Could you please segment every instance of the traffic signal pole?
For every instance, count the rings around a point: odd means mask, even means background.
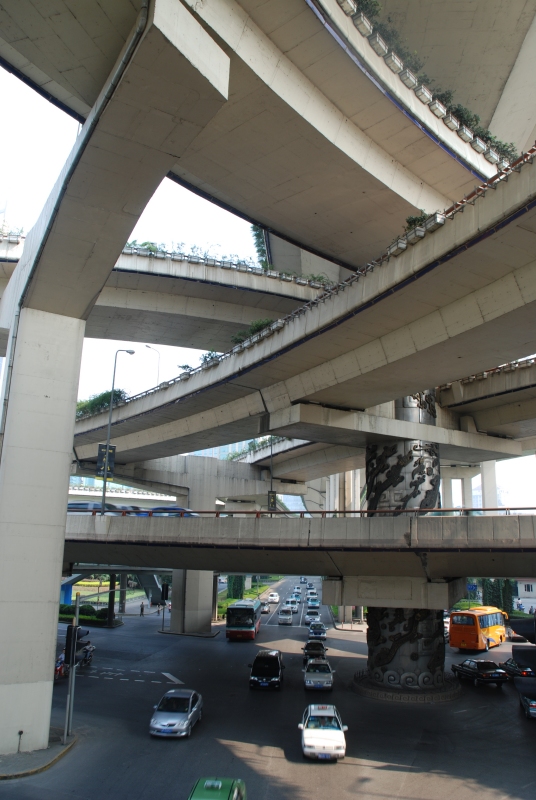
[[[76,651],[78,639],[80,598],[80,592],[76,592],[75,615],[69,636],[69,629],[68,629],[66,645],[66,659],[69,665],[68,687],[65,722],[63,740],[64,746],[67,742],[67,737],[71,735],[72,727],[72,720],[74,700],[76,668]]]

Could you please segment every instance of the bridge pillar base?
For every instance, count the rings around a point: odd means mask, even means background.
[[[182,634],[211,633],[213,591],[213,571],[187,570],[180,570],[173,570],[172,577],[171,611],[170,632]]]
[[[370,607],[367,612],[368,678],[370,683],[378,687],[405,691],[409,690],[417,692],[441,688],[444,683],[444,672],[445,650],[443,612],[439,610],[408,608]]]

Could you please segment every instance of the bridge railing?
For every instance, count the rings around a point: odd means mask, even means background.
[[[235,517],[274,518],[280,517],[302,519],[309,518],[366,518],[386,516],[390,517],[397,516],[419,517],[426,516],[435,517],[452,516],[461,517],[495,515],[502,516],[536,513],[536,507],[525,507],[445,508],[422,509],[416,508],[404,509],[396,508],[372,509],[300,511],[279,510],[275,511],[263,510],[216,511],[172,510],[168,512],[161,509],[156,510],[148,509],[126,509],[106,510],[104,516],[138,517],[213,518]],[[69,516],[78,515],[100,516],[102,512],[98,509],[77,509],[68,511]]]

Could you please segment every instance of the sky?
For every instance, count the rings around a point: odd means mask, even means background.
[[[0,95],[3,99],[4,116],[0,131],[0,151],[3,155],[0,185],[0,220],[13,230],[22,228],[26,234],[34,224],[77,137],[79,124],[0,67]],[[165,178],[147,206],[130,237],[140,242],[151,241],[188,252],[195,247],[216,257],[235,255],[243,259],[257,259],[249,224],[229,213],[224,211]],[[120,348],[135,349],[135,356],[119,354],[116,385],[132,396],[156,385],[158,376],[161,382],[179,374],[178,364],[199,365],[200,351],[164,346],[153,346],[160,352],[160,374],[157,373],[158,355],[141,343],[86,339],[84,344],[78,397],[83,399],[111,388],[115,352]]]
[[[4,112],[0,133],[0,151],[2,155],[2,167],[0,183],[0,219],[14,229],[22,228],[26,234],[35,222],[74,143],[79,130],[78,123],[34,92],[0,67],[0,90]],[[195,247],[216,257],[234,255],[247,259],[256,257],[250,226],[243,221],[165,179],[153,196],[130,237],[139,241],[152,241],[188,251]],[[152,350],[142,343],[85,339],[79,386],[79,398],[83,399],[111,388],[114,355],[118,349],[134,349],[135,355],[119,354],[116,384],[130,395],[139,393],[179,374],[178,365],[187,364],[197,367],[201,351],[151,345]],[[497,481],[503,502],[511,506],[536,506],[536,457],[530,457],[497,463]],[[479,481],[477,477],[474,481],[475,489]]]

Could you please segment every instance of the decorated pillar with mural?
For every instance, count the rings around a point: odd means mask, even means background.
[[[366,456],[367,508],[371,510],[392,510],[394,516],[406,509],[430,509],[438,506],[440,478],[439,448],[437,444],[421,440],[400,440],[386,443],[382,445],[374,444],[367,446]],[[395,401],[395,415],[397,419],[434,426],[436,419],[435,391],[431,390],[405,397]]]
[[[442,688],[444,680],[444,663],[445,651],[443,617],[442,611],[429,609],[376,607],[369,606],[367,615],[368,677],[373,684],[396,690],[409,689],[417,692]],[[367,505],[368,510],[385,510],[387,515],[397,516],[409,509],[431,509],[439,506],[440,465],[438,444],[423,440],[401,441],[368,446],[366,455]],[[431,390],[402,398],[395,402],[395,415],[397,419],[435,426],[436,418],[435,391]]]

